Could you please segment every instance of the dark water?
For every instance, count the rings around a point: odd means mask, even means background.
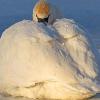
[[[60,8],[63,13],[64,17],[68,18],[73,19],[77,22],[82,25],[92,34],[98,33],[99,35],[100,31],[100,0],[58,0],[60,1],[56,0],[47,0],[49,1],[56,5]],[[33,8],[36,1],[39,1],[37,0],[0,0],[0,33],[2,33],[6,28],[19,21],[25,19],[31,19],[32,13]]]
[[[1,35],[3,31],[9,27],[17,22],[18,22],[22,20],[27,19],[31,20],[33,18],[29,15],[20,15],[18,16],[10,16],[4,17],[0,17],[0,35]]]

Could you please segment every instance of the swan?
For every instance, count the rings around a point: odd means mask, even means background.
[[[64,18],[59,19],[57,18],[52,21],[50,16],[52,15],[51,10],[51,6],[46,2],[48,1],[40,0],[36,5],[33,11],[34,11],[33,21],[29,20],[24,20],[17,23],[13,25],[9,28],[4,31],[0,40],[0,92],[1,94],[5,94],[16,97],[19,96],[36,99],[44,99],[76,100],[80,100],[88,98],[95,95],[95,94],[100,92],[100,71],[99,54],[87,32],[86,32],[82,29],[72,20]],[[46,7],[46,11],[47,15],[46,16],[45,11],[43,8],[43,15],[39,14],[37,14],[38,10],[38,5],[40,6],[41,4],[46,5],[41,7]],[[50,19],[50,24],[49,22]]]
[[[39,0],[39,2],[37,2],[33,10],[33,21],[35,21],[40,22],[38,21],[42,22],[40,21],[45,22],[47,22],[49,24],[53,24],[53,21],[54,23],[56,19],[58,19],[62,18],[62,16],[61,11],[58,9],[59,8],[51,4],[45,0]]]

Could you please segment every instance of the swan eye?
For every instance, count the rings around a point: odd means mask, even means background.
[[[44,22],[48,23],[49,16],[46,18],[40,18],[36,15],[38,22],[41,22],[46,23]]]

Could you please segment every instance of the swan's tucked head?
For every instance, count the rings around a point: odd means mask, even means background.
[[[47,23],[48,23],[49,18],[50,14],[50,7],[49,3],[45,0],[39,0],[41,1],[37,2],[33,11],[33,20],[40,22]]]

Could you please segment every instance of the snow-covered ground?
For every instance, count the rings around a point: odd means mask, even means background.
[[[67,0],[50,0],[50,2],[52,2],[60,7],[63,13],[66,18],[71,18],[78,22],[80,24],[84,26],[90,33],[91,34],[94,41],[98,48],[100,48],[100,17],[100,1],[98,0]],[[17,1],[13,0],[0,0],[0,13],[1,11],[0,18],[0,31],[1,35],[2,33],[5,29],[18,21],[25,19],[32,19],[32,10],[34,5],[36,1],[37,0],[15,0]],[[0,100],[28,100],[30,99],[22,98],[24,99],[20,98],[13,98],[0,96]],[[90,100],[100,100],[100,96],[99,94],[92,99]],[[56,3],[57,1],[57,5]]]

